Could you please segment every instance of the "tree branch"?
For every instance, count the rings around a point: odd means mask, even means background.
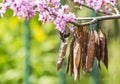
[[[68,22],[75,25],[76,26],[84,26],[93,24],[100,21],[112,19],[120,19],[120,14],[116,14],[118,15],[110,15],[104,16],[92,17],[80,18],[76,18],[76,21],[75,22]],[[78,23],[77,21],[81,21],[82,20],[91,20],[89,22],[83,23]]]

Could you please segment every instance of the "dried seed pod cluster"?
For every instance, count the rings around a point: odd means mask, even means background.
[[[66,72],[67,74],[70,70],[70,74],[73,75],[75,80],[78,79],[79,79],[80,75],[80,68],[81,66],[84,73],[92,71],[93,63],[94,63],[94,59],[97,58],[98,62],[98,66],[100,69],[100,61],[102,61],[107,69],[108,67],[108,60],[107,43],[105,33],[103,33],[102,29],[99,29],[99,31],[97,34],[96,30],[89,30],[83,27],[79,28],[77,28],[74,33],[74,37],[73,35],[72,40],[70,44],[70,48],[69,52],[67,68]],[[62,44],[61,45],[59,54],[57,63],[58,71],[61,68],[63,61],[64,60],[67,47],[68,42],[68,38],[63,36],[64,35],[61,35],[64,40],[62,40]]]

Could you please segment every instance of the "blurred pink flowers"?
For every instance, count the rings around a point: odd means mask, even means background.
[[[65,5],[61,6],[60,0],[4,0],[3,3],[0,3],[0,16],[3,17],[5,13],[8,8],[12,10],[14,14],[14,16],[17,16],[21,18],[24,17],[28,20],[29,19],[35,16],[37,11],[39,14],[39,20],[41,20],[45,23],[47,22],[51,22],[55,24],[56,26],[56,30],[57,28],[60,32],[64,32],[67,24],[69,22],[74,22],[75,18],[75,17],[74,13],[69,12],[68,10],[69,6],[67,5]],[[101,9],[102,6],[106,3],[108,3],[114,6],[116,1],[117,0],[74,0],[74,2],[81,4],[85,4],[90,7],[94,7],[93,8],[96,12]],[[106,12],[110,11],[105,9],[108,9],[109,8],[104,9],[106,10]],[[69,30],[71,28],[70,26]]]
[[[17,16],[21,18],[24,17],[28,20],[28,19],[33,17],[33,15],[34,17],[37,11],[39,14],[39,20],[41,20],[45,23],[48,22],[52,22],[56,25],[56,29],[57,29],[62,32],[66,31],[65,30],[65,29],[67,22],[72,21],[74,21],[75,17],[76,16],[72,13],[68,13],[68,7],[67,5],[63,6],[62,7],[60,10],[60,0],[4,0],[4,2],[2,3],[0,3],[0,14],[2,18],[4,15],[4,14],[9,7],[12,11],[13,9],[14,16]]]

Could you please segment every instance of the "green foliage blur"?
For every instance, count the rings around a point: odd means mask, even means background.
[[[55,30],[55,26],[51,23],[42,24],[42,22],[37,20],[38,18],[38,14],[37,16],[31,19],[29,24],[30,24],[31,37],[30,46],[30,80],[31,84],[61,84],[60,71],[56,71],[56,64],[59,48],[60,43],[60,39],[58,33],[59,32]],[[10,10],[6,13],[4,18],[0,18],[0,84],[24,84],[25,67],[25,52],[24,33],[24,19],[20,19],[12,16],[12,12]],[[120,21],[116,20],[108,20],[110,21],[105,21],[101,23],[102,27],[106,34],[108,39],[109,67],[107,71],[105,67],[101,62],[101,70],[98,70],[99,77],[97,79],[99,80],[99,84],[120,84],[120,35]],[[70,74],[66,75],[66,83],[64,84],[95,84],[94,81],[93,77],[89,74],[83,74],[81,71],[81,75],[80,80],[74,81]],[[65,62],[65,66],[63,69],[64,73],[66,69],[66,64]],[[86,13],[86,11],[82,11],[81,15],[82,17],[82,14]],[[67,52],[66,58],[68,57],[68,53]],[[80,14],[77,10],[76,13]]]
[[[31,47],[30,54],[31,54],[30,59],[30,66],[31,64],[30,70],[31,74],[30,79],[31,84],[58,84],[58,80],[56,66],[57,53],[59,45],[59,36],[58,36],[54,26],[52,23],[48,23],[44,25],[39,21],[37,20],[38,18],[38,16],[35,17],[30,20],[29,26],[30,25],[31,36],[30,49]],[[12,13],[9,9],[6,14],[4,18],[0,18],[0,84],[24,84],[25,66],[25,54],[24,27],[24,19],[20,19],[12,16]]]

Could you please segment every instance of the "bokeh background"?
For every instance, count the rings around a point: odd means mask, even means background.
[[[13,17],[13,14],[11,10],[8,10],[4,18],[0,18],[0,84],[25,84],[26,78],[26,76],[28,76],[31,84],[120,84],[120,19],[118,20],[110,20],[104,21],[100,23],[102,28],[106,34],[107,38],[108,47],[109,63],[109,67],[107,71],[105,67],[102,62],[101,65],[101,70],[96,71],[92,71],[94,72],[87,74],[83,74],[81,71],[81,75],[80,80],[75,81],[73,80],[74,78],[70,76],[70,74],[66,75],[65,73],[68,54],[68,52],[66,56],[66,61],[64,65],[60,71],[56,71],[56,64],[60,43],[60,38],[58,33],[59,32],[55,30],[55,26],[51,23],[48,23],[44,24],[40,21],[38,21],[38,15],[27,22],[23,19],[20,19],[16,17]],[[84,8],[80,12],[79,10],[74,8],[74,5],[70,0],[66,0],[64,3],[70,4],[70,11],[74,11],[76,14],[76,16],[90,16],[91,11]],[[30,73],[26,72],[26,65],[29,65],[28,70]],[[29,64],[25,63],[28,62]],[[120,1],[117,2],[120,3]]]

